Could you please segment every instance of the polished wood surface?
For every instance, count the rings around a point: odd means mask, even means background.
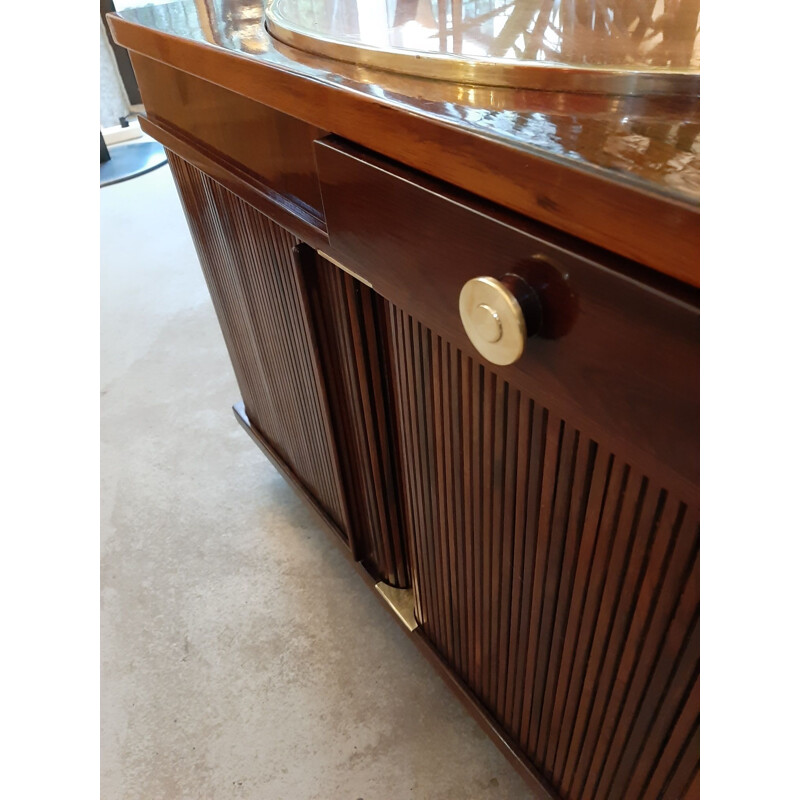
[[[491,89],[377,74],[277,48],[264,31],[261,5],[242,0],[225,3],[223,16],[188,1],[130,10],[109,19],[116,41],[131,50],[326,131],[332,132],[497,203],[692,284],[699,286],[699,104],[680,98],[621,98]],[[213,114],[225,118],[225,106],[214,109]],[[147,95],[146,81],[140,79],[143,95]],[[187,125],[176,119],[176,125],[191,132]]]
[[[279,194],[263,181],[261,177],[252,173],[222,154],[209,148],[205,144],[161,120],[157,121],[140,114],[139,119],[142,130],[165,146],[167,150],[188,161],[230,191],[298,237],[315,247],[326,247],[328,243],[327,231],[324,223],[316,213],[312,213],[303,205],[299,205],[289,197]]]
[[[498,210],[336,139],[318,143],[318,163],[332,255],[370,281],[378,292],[461,349],[485,364],[468,340],[459,313],[459,294],[465,281],[485,274],[500,279],[505,273],[530,268],[537,259],[545,259],[541,267],[564,279],[569,295],[545,290],[545,330],[527,342],[522,359],[502,370],[503,376],[571,419],[592,435],[613,442],[615,450],[674,484],[682,484],[687,498],[696,495],[699,478],[699,312],[696,293],[672,282],[648,280],[650,274],[620,260]]]
[[[699,765],[699,745],[695,738],[699,723],[699,553],[698,510],[676,492],[629,463],[517,387],[396,307],[391,316],[413,576],[419,625],[445,659],[565,799],[639,797],[645,789],[654,796],[681,798]]]
[[[234,163],[263,182],[273,191],[318,220],[322,221],[322,204],[314,161],[313,142],[324,135],[325,131],[227,90],[134,53],[132,59],[141,86],[147,114],[155,122],[159,122],[201,143],[208,149]]]

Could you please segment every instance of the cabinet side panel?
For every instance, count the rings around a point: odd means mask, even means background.
[[[699,534],[697,512],[674,488],[663,485],[618,454],[613,442],[593,439],[560,414],[398,309],[391,310],[396,383],[402,423],[400,442],[408,503],[409,536],[413,544],[412,575],[420,627],[446,660],[564,798],[678,797],[691,786],[699,761]]]
[[[388,354],[387,303],[371,289],[318,255],[305,261],[304,278],[309,290],[310,307],[321,352],[322,369],[334,419],[337,445],[342,457],[344,484],[351,516],[355,558],[363,561],[373,575],[394,586],[407,589],[410,585],[406,554],[403,513],[396,460],[394,410]]]
[[[186,161],[168,152],[169,161],[236,375],[250,422],[299,478],[347,538],[349,527],[326,405],[295,251],[300,241]]]

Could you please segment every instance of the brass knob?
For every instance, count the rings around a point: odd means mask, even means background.
[[[537,332],[541,315],[541,310],[535,293],[527,283],[517,275],[506,275],[500,280],[485,276],[471,279],[464,284],[460,293],[459,307],[462,323],[472,344],[481,355],[493,364],[508,365],[517,361],[522,355],[527,338]]]

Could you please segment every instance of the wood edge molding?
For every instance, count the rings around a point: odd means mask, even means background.
[[[114,14],[107,18],[117,44],[232,91],[335,134],[506,207],[619,254],[694,286],[699,286],[699,207],[594,174],[591,170],[527,153],[472,131],[397,106],[383,98],[370,97],[344,87],[334,87],[265,62],[206,43],[189,40],[132,23]]]
[[[314,247],[326,247],[329,241],[324,222],[298,203],[277,192],[242,167],[162,120],[144,115],[139,115],[139,123],[142,130],[169,150],[192,164],[271,219]]]
[[[286,463],[276,453],[257,430],[252,427],[248,418],[242,400],[233,405],[234,416],[253,441],[304,502],[320,517],[324,530],[345,556],[391,618],[410,639],[465,708],[511,765],[536,794],[536,800],[558,800],[558,797],[515,743],[511,741],[471,691],[450,669],[419,627],[410,632],[377,587],[378,580],[361,561],[355,561],[338,526],[332,521]]]

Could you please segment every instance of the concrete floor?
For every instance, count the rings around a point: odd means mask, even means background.
[[[529,798],[530,792],[326,537],[313,516],[237,425],[229,407],[240,397],[167,166],[145,176],[101,190],[102,349],[101,784],[103,800],[176,798],[395,799]]]

